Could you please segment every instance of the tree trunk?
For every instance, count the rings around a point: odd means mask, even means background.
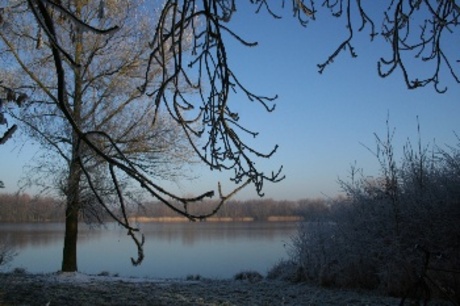
[[[80,139],[78,134],[73,131],[72,140],[72,158],[70,162],[69,173],[67,188],[67,194],[66,219],[62,267],[62,272],[73,272],[77,271],[77,250],[78,228],[80,205],[80,183],[82,172],[81,166],[79,163],[80,157]],[[76,123],[80,126],[81,120],[82,96],[82,79],[80,63],[83,50],[82,36],[78,27],[75,34],[75,61],[77,65],[74,69],[74,90],[73,105],[68,105],[69,109],[73,109],[73,117]],[[75,16],[79,17],[83,3],[79,1],[75,2],[76,7]]]
[[[77,271],[77,244],[78,232],[79,210],[79,197],[80,167],[77,162],[73,161],[71,164],[70,173],[68,184],[66,213],[65,224],[65,231],[63,255],[62,268],[62,272],[73,272]]]

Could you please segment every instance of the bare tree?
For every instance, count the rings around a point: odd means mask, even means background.
[[[26,109],[33,112],[23,112],[20,117],[34,133],[66,160],[69,171],[65,191],[67,197],[66,232],[62,270],[67,271],[76,271],[76,243],[78,228],[78,215],[83,201],[80,192],[83,186],[92,191],[91,200],[100,204],[109,215],[128,230],[138,247],[138,258],[132,260],[134,265],[140,263],[143,257],[143,238],[135,235],[138,230],[130,225],[126,212],[127,198],[125,179],[135,180],[147,191],[175,211],[192,219],[205,218],[215,213],[230,196],[251,182],[255,183],[257,190],[261,194],[263,179],[274,181],[281,179],[277,173],[267,177],[255,168],[251,155],[269,157],[275,150],[267,155],[258,152],[242,142],[234,129],[254,134],[238,125],[238,115],[231,112],[226,104],[228,88],[217,88],[214,84],[205,99],[200,68],[199,82],[194,82],[181,71],[182,54],[190,50],[190,40],[186,39],[190,30],[194,31],[198,16],[189,16],[184,24],[179,26],[176,21],[183,13],[177,5],[167,4],[160,16],[158,30],[154,38],[150,41],[142,37],[138,40],[150,48],[147,59],[137,48],[123,59],[111,57],[105,62],[97,59],[98,52],[105,52],[110,39],[134,41],[139,37],[119,35],[131,24],[115,24],[113,16],[105,17],[108,1],[102,1],[98,11],[71,1],[66,5],[50,1],[19,2],[4,11],[3,19],[12,21],[6,25],[10,31],[0,32],[5,48],[3,53],[13,57],[24,73],[26,81],[32,81],[36,84],[29,88],[33,94],[43,99],[31,99]],[[212,211],[203,215],[193,215],[188,212],[188,204],[213,195],[213,190],[192,198],[181,198],[165,190],[152,180],[150,163],[145,163],[146,156],[163,137],[168,144],[168,131],[162,130],[152,134],[157,126],[165,128],[160,109],[161,105],[187,137],[189,143],[199,157],[213,169],[236,169],[235,182],[241,184],[228,195],[223,195],[219,187],[220,201]],[[126,116],[139,110],[130,103],[146,94],[154,98],[132,119]],[[124,125],[122,129],[114,129],[115,123],[111,120],[114,112],[111,107],[125,112],[122,117],[128,122],[115,122]],[[223,77],[217,63],[214,72],[208,69],[207,81],[213,83],[213,79]],[[190,88],[198,89],[203,105],[191,102],[192,94]],[[210,135],[204,146],[204,154],[198,147],[201,135]],[[268,108],[266,103],[269,99],[253,95],[246,91],[248,97],[255,98]],[[138,87],[125,79],[138,79],[143,68],[142,82]],[[88,19],[85,13],[89,14],[98,13],[96,21]],[[37,28],[30,25],[31,12],[37,22]],[[121,92],[120,86],[130,87],[130,92]],[[169,199],[182,203],[182,207],[174,206]],[[110,178],[109,181],[98,179],[99,175]],[[114,200],[118,200],[118,209],[113,209]],[[125,65],[112,67],[119,60]],[[55,75],[48,74],[54,64]],[[170,135],[178,135],[177,130],[170,130]],[[139,139],[147,131],[148,139]],[[12,37],[19,34],[21,39],[15,41]],[[154,78],[159,72],[161,76],[159,82]],[[71,150],[70,156],[66,155],[65,147]],[[176,142],[169,147],[180,148]],[[95,24],[100,28],[110,28],[106,30],[95,29]],[[197,52],[198,46],[193,45],[193,52]],[[95,69],[87,63],[95,63]],[[88,93],[96,95],[92,100]],[[217,90],[225,92],[223,97]]]
[[[93,144],[106,155],[117,159],[117,152],[112,150],[112,143],[139,169],[157,179],[168,179],[181,170],[181,165],[191,160],[191,151],[186,145],[186,139],[176,123],[162,114],[153,124],[150,118],[158,109],[136,88],[146,80],[155,84],[155,79],[162,70],[158,67],[145,76],[143,67],[147,64],[149,47],[146,35],[150,20],[140,14],[141,1],[132,2],[127,6],[122,6],[116,1],[105,1],[103,9],[94,3],[69,2],[67,9],[86,24],[99,23],[101,27],[109,20],[114,20],[121,28],[111,35],[99,35],[91,31],[86,33],[74,25],[66,15],[61,15],[56,22],[57,39],[68,49],[75,63],[75,67],[64,67],[65,74],[71,77],[72,83],[66,84],[65,93],[66,106],[78,126],[87,130],[99,131],[111,135],[111,143],[96,135],[92,136]],[[9,24],[10,32],[0,34],[9,52],[21,67],[13,84],[19,88],[30,88],[30,98],[17,119],[24,123],[29,135],[40,142],[45,151],[37,166],[29,171],[28,179],[39,176],[38,180],[54,178],[53,182],[66,198],[66,230],[62,270],[67,271],[76,270],[77,264],[76,252],[78,224],[82,212],[85,218],[102,222],[105,212],[119,218],[118,207],[106,205],[106,212],[97,202],[97,196],[107,203],[113,202],[113,187],[106,183],[112,174],[100,157],[80,142],[62,113],[53,101],[56,101],[54,73],[49,68],[53,63],[47,51],[49,43],[40,36],[40,27],[31,27],[23,21],[31,18],[30,12],[19,6],[10,11],[17,19]],[[118,174],[117,183],[127,196],[131,186],[123,174]],[[89,179],[83,180],[84,174]],[[101,15],[107,16],[102,20]]]

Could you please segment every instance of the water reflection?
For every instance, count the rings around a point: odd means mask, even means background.
[[[198,274],[207,277],[227,278],[242,270],[255,269],[264,275],[273,264],[287,255],[284,245],[297,228],[296,223],[276,222],[260,223],[256,222],[236,223],[214,223],[210,222],[196,223],[183,222],[185,223],[149,223],[139,224],[146,238],[145,250],[146,258],[140,267],[132,267],[129,258],[136,255],[136,249],[124,230],[112,223],[100,228],[90,228],[84,224],[80,226],[78,250],[79,270],[86,273],[98,273],[105,271],[126,276],[166,278],[184,277],[190,274]],[[48,224],[0,224],[1,237],[8,237],[19,253],[11,267],[23,267],[32,272],[54,272],[59,270],[62,251],[64,225],[59,223]]]
[[[43,247],[47,245],[54,244],[58,240],[63,240],[65,227],[63,223],[7,223],[5,224],[0,224],[0,231],[2,239],[6,239],[10,245],[14,248],[20,249],[31,246],[34,247]],[[90,231],[90,227],[84,226],[79,236],[79,239],[84,239],[89,238],[88,231]],[[104,233],[100,231],[92,231],[92,235],[101,235]]]
[[[180,239],[184,245],[194,245],[197,241],[206,240],[204,241],[229,240],[254,240],[258,239],[271,240],[287,231],[292,231],[294,223],[276,223],[260,222],[224,223],[197,223],[184,222],[175,224],[165,223],[153,223],[140,225],[142,231],[147,236],[154,236],[156,239],[170,241]]]

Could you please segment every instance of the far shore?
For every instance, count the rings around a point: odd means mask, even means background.
[[[301,216],[294,216],[270,216],[265,219],[258,219],[251,217],[211,217],[201,220],[200,222],[226,223],[237,222],[300,222],[305,220],[305,218]],[[136,217],[131,217],[127,219],[131,222],[142,223],[181,223],[190,222],[190,219],[183,217],[155,217],[140,216]],[[17,221],[5,221],[0,219],[0,224],[31,223],[62,223],[66,220],[51,220],[47,219],[39,220]],[[112,222],[112,220],[106,220],[106,222]],[[79,221],[83,223],[85,221]]]
[[[189,222],[190,220],[185,217],[150,217],[141,216],[129,218],[129,221],[134,222],[142,223],[159,222],[165,222],[169,223],[180,222]],[[228,217],[210,217],[203,220],[202,222],[253,222],[260,221],[250,217],[234,217],[236,218]],[[270,216],[265,220],[261,220],[261,222],[297,222],[305,220],[300,216]]]

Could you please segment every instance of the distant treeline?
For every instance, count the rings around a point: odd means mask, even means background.
[[[27,194],[14,194],[4,193],[0,195],[0,222],[34,222],[57,221],[63,221],[65,209],[63,203],[51,197],[33,197]]]
[[[261,198],[261,199],[238,201],[236,200],[227,202],[217,213],[215,217],[235,220],[248,219],[256,221],[267,221],[271,217],[288,217],[297,216],[307,220],[317,219],[326,215],[332,201],[328,201],[324,199],[304,199],[296,201],[277,200]],[[12,194],[4,193],[0,195],[0,222],[64,222],[65,210],[64,202],[50,197],[33,197],[27,194]],[[159,202],[146,202],[140,205],[133,205],[131,209],[130,216],[134,218],[171,218],[178,217],[178,214]],[[213,210],[217,203],[213,201],[203,201],[190,206],[190,211],[196,214],[204,214]]]

